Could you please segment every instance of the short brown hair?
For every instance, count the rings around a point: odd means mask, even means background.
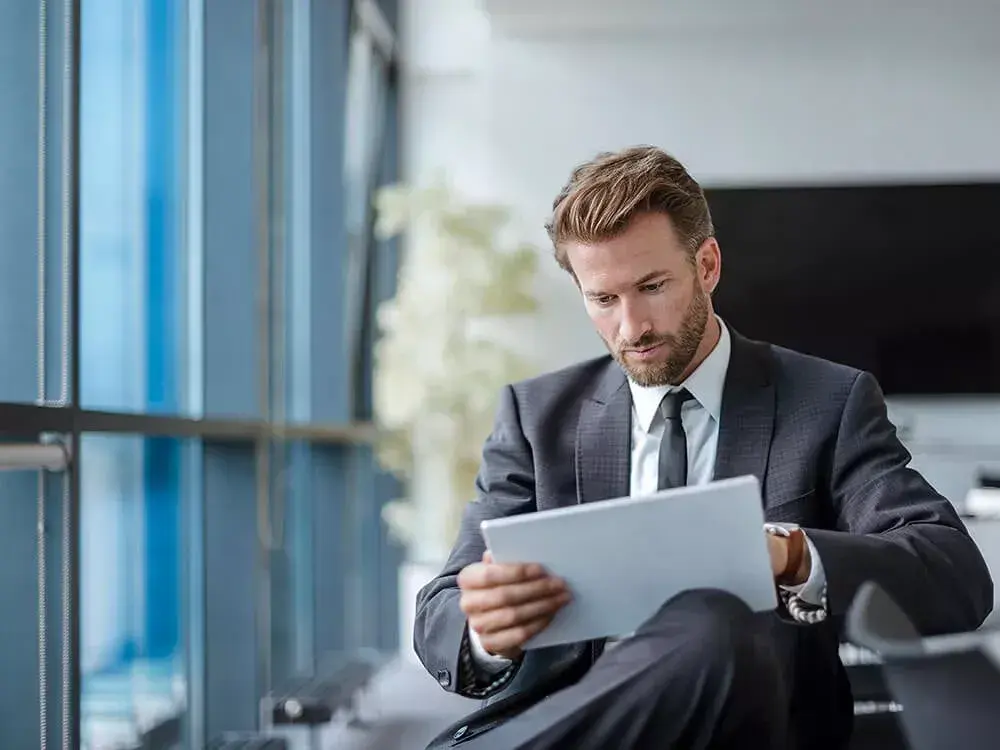
[[[546,227],[554,246],[556,260],[563,269],[572,273],[564,247],[566,241],[592,243],[610,239],[622,233],[636,215],[648,212],[665,213],[670,217],[681,240],[688,249],[692,257],[705,240],[714,235],[714,228],[704,192],[679,161],[662,150],[652,146],[636,146],[613,153],[605,152],[573,169],[569,180],[554,201],[552,215]]]

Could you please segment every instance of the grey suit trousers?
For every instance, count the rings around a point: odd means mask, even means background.
[[[738,598],[718,590],[687,591],[664,605],[636,634],[603,654],[579,681],[558,691],[495,726],[471,717],[445,731],[431,744],[431,748],[460,747],[466,750],[638,750],[756,748],[763,750],[785,748],[788,740],[787,699],[778,663],[763,616],[754,615]],[[483,711],[503,714],[503,705],[494,704]]]

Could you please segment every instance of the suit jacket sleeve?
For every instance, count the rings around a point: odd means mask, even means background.
[[[445,689],[471,697],[484,697],[498,691],[508,682],[517,668],[516,664],[484,684],[471,680],[466,616],[459,608],[458,573],[467,565],[481,560],[485,549],[479,526],[481,520],[529,512],[536,509],[532,452],[522,430],[515,391],[509,385],[502,393],[493,431],[485,443],[482,461],[476,484],[476,498],[466,507],[457,541],[441,574],[421,590],[417,597],[413,647],[423,664]]]
[[[993,583],[983,558],[951,504],[909,466],[910,457],[889,420],[881,390],[872,374],[862,373],[855,380],[842,415],[830,473],[830,495],[837,514],[837,530],[808,529],[808,534],[822,560],[826,574],[828,605],[832,615],[844,615],[860,585],[870,579],[882,586],[905,610],[924,635],[973,630],[980,625],[993,607]]]

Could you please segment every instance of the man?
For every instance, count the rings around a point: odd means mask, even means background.
[[[505,388],[493,433],[486,442],[475,500],[468,506],[457,543],[443,572],[418,597],[414,647],[442,687],[489,703],[434,742],[471,748],[843,748],[848,742],[852,721],[852,697],[838,654],[838,622],[864,580],[878,581],[927,634],[975,629],[992,609],[992,582],[980,554],[951,506],[912,468],[887,414],[882,394],[872,375],[743,337],[715,315],[711,295],[720,281],[721,255],[703,190],[676,159],[655,148],[641,147],[603,155],[577,168],[557,198],[548,228],[558,261],[580,289],[586,310],[611,355]],[[689,591],[666,603],[636,634],[618,641],[523,651],[524,642],[546,626],[571,595],[562,583],[535,564],[499,565],[486,554],[478,526],[482,520],[749,474],[761,481],[767,528],[768,549],[782,605],[776,613],[753,614],[734,596],[718,591]],[[691,529],[692,534],[711,535],[711,527]]]

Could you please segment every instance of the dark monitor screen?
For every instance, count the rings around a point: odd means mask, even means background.
[[[723,279],[716,293],[716,309],[740,333],[874,372],[887,394],[987,394],[1000,392],[1000,184],[956,184],[716,189],[706,190],[723,256]]]

